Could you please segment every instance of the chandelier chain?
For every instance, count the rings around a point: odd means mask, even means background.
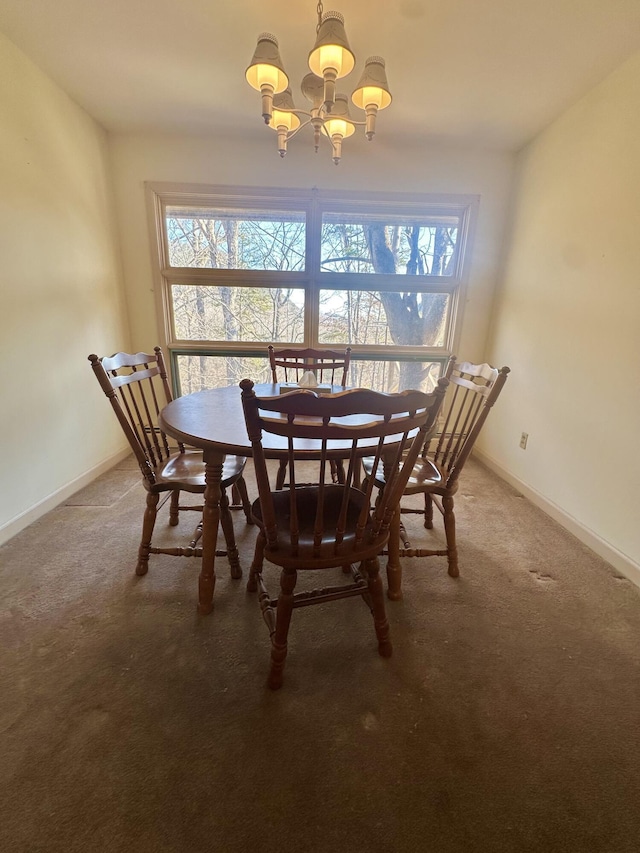
[[[323,8],[323,4],[321,0],[317,3],[317,9],[318,21],[316,29],[317,34],[319,30],[321,25],[322,20]]]

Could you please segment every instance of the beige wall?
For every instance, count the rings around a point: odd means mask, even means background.
[[[481,445],[486,456],[519,487],[637,582],[640,578],[640,453],[640,237],[640,56],[636,55],[561,117],[521,153],[503,287],[497,302],[488,356],[496,363],[509,364],[513,370],[495,417],[489,420]],[[522,430],[530,434],[525,452],[518,445]]]
[[[13,44],[0,34],[0,315],[3,323],[0,339],[0,444],[2,455],[2,487],[0,491],[0,542],[6,539],[90,479],[117,456],[124,446],[115,421],[108,418],[105,403],[86,358],[90,352],[105,353],[129,344],[112,202],[107,137],[103,130],[28,60]]]
[[[334,166],[325,145],[314,155],[312,137],[303,132],[291,143],[286,159],[277,156],[274,134],[257,119],[255,133],[249,138],[231,140],[207,137],[113,136],[111,143],[124,272],[134,346],[147,349],[161,339],[156,324],[149,236],[143,182],[184,182],[195,184],[290,187],[398,192],[452,193],[481,195],[460,351],[470,360],[483,357],[492,300],[504,235],[505,212],[514,161],[513,155],[423,146],[405,150],[395,144],[390,128],[380,122],[379,133],[373,143],[353,137],[344,143],[342,164]]]

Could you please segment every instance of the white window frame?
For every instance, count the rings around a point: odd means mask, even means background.
[[[444,362],[457,348],[460,338],[479,199],[478,195],[407,194],[220,186],[146,182],[145,189],[150,230],[158,323],[163,349],[171,354],[234,355],[263,355],[266,350],[267,343],[237,341],[215,342],[177,340],[173,332],[170,284],[208,283],[213,285],[267,287],[281,286],[285,275],[287,286],[305,288],[304,342],[297,342],[294,346],[335,349],[339,344],[320,344],[314,331],[318,329],[318,292],[322,289],[347,290],[351,289],[407,291],[407,276],[397,275],[320,272],[320,234],[323,212],[354,214],[379,212],[382,216],[455,215],[459,217],[460,230],[457,236],[454,274],[445,276],[411,276],[411,283],[418,292],[450,293],[450,303],[445,340],[443,347],[388,345],[384,347],[351,344],[352,357],[419,360]],[[181,206],[262,209],[302,211],[306,216],[306,260],[304,272],[293,272],[213,269],[209,268],[179,268],[170,266],[166,229],[166,207]]]

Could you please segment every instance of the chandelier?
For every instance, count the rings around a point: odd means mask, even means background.
[[[365,121],[355,121],[350,117],[348,96],[336,93],[336,81],[350,73],[355,66],[355,57],[350,48],[344,27],[344,18],[340,13],[333,11],[323,13],[323,3],[319,2],[317,8],[318,19],[315,44],[308,57],[311,72],[304,77],[301,84],[302,93],[312,104],[310,111],[296,109],[288,79],[281,60],[277,38],[269,33],[260,33],[252,61],[246,71],[246,80],[262,95],[262,115],[266,124],[277,132],[277,145],[281,157],[285,157],[288,141],[304,127],[311,125],[314,133],[315,150],[318,151],[321,136],[325,136],[331,144],[333,161],[338,166],[342,152],[342,140],[354,134],[356,126],[364,126],[367,139],[373,140],[377,113],[392,103],[387,81],[384,59],[375,55],[367,59],[359,82],[351,97],[353,104],[365,112]]]

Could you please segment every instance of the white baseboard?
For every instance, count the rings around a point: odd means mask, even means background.
[[[586,527],[560,507],[516,477],[510,473],[491,457],[476,449],[473,455],[500,477],[520,492],[529,500],[611,565],[634,584],[640,587],[640,565]]]
[[[2,545],[29,525],[53,509],[82,488],[88,485],[99,476],[112,468],[132,454],[128,448],[117,453],[51,494],[36,504],[12,519],[0,527],[0,545]]]

